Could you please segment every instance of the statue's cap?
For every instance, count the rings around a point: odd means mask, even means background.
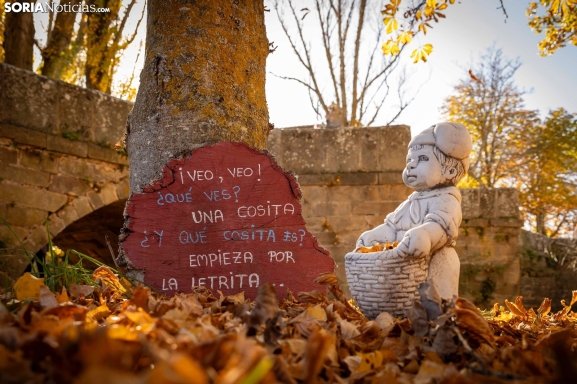
[[[462,124],[454,122],[441,122],[430,127],[424,130],[412,138],[408,146],[409,148],[416,145],[435,145],[440,151],[449,156],[462,161],[469,158],[472,147],[472,142],[470,134],[466,127]]]

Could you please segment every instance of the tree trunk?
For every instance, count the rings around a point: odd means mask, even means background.
[[[541,213],[540,213],[536,215],[536,227],[537,233],[544,235],[546,235],[545,218],[545,214]]]
[[[86,52],[85,78],[86,82],[86,88],[97,90],[104,93],[110,93],[111,83],[112,83],[111,64],[117,52],[110,49],[109,44],[113,33],[119,33],[112,26],[113,21],[117,19],[122,3],[120,0],[88,0],[86,5],[90,6],[110,8],[110,12],[95,12],[87,13]]]
[[[5,23],[4,38],[5,62],[23,69],[29,70],[33,70],[33,52],[35,31],[32,12],[7,12],[5,16]],[[12,4],[17,3],[29,3],[32,7],[37,0],[20,0],[11,2]]]
[[[130,184],[132,192],[141,192],[143,186],[160,177],[163,165],[172,157],[176,157],[198,147],[223,141],[243,142],[255,148],[264,149],[269,129],[267,105],[265,95],[265,67],[268,48],[264,20],[264,6],[262,0],[241,0],[224,2],[211,0],[201,0],[193,2],[182,0],[148,0],[146,55],[135,105],[127,123],[127,149],[130,161]]]
[[[69,47],[74,33],[74,26],[77,14],[73,12],[61,12],[57,14],[54,26],[48,39],[47,46],[43,49],[42,54],[43,59],[42,74],[61,81],[63,73],[67,66],[71,61],[70,57],[71,51]],[[71,0],[66,4],[75,5],[79,4],[81,0]]]

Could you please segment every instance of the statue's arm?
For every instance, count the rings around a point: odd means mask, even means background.
[[[377,243],[394,242],[396,239],[396,230],[394,226],[387,215],[385,223],[378,226],[370,230],[363,233],[359,238],[356,243],[356,247],[371,246]]]
[[[399,254],[404,256],[409,255],[418,257],[430,254],[450,243],[458,236],[458,229],[462,217],[460,204],[453,196],[443,196],[431,204],[429,213],[425,216],[424,223],[407,231],[398,247]]]

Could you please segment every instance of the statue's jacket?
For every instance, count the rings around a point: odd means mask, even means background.
[[[432,244],[433,253],[430,257],[428,274],[428,278],[431,279],[441,297],[449,299],[454,295],[458,295],[458,287],[460,264],[458,256],[454,248],[455,242],[458,236],[458,229],[462,221],[461,200],[461,195],[458,189],[452,186],[412,193],[396,210],[388,215],[384,224],[396,232],[396,241],[401,241],[406,231],[429,222],[438,223],[447,235],[445,244]]]

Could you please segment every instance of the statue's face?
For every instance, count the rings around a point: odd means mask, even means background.
[[[418,150],[409,150],[406,160],[407,160],[406,166],[403,172],[403,180],[406,185],[418,191],[427,190],[446,183],[449,174],[448,170],[444,172],[442,166],[439,162],[434,154],[431,146],[426,146]]]

